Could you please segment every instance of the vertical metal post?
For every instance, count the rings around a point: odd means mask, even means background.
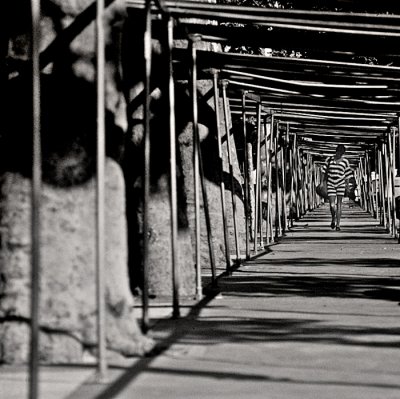
[[[393,214],[392,221],[393,225],[392,229],[393,233],[393,237],[397,238],[396,221],[396,202],[395,191],[396,159],[395,129],[393,127],[392,132],[392,136],[390,139],[392,140],[391,151],[391,163],[392,167],[391,170],[392,192],[392,210]]]
[[[390,209],[392,217],[391,220],[391,232],[394,238],[396,235],[396,225],[395,202],[395,164],[395,149],[393,144],[394,140],[394,129],[392,129],[388,136],[388,140],[389,162],[389,170],[388,170],[391,188],[390,192],[391,196],[391,209]]]
[[[275,142],[275,156],[276,178],[276,236],[277,238],[281,236],[282,232],[281,219],[281,208],[280,210],[281,202],[281,187],[279,175],[279,142],[278,144],[279,136],[279,121],[276,127]]]
[[[390,139],[386,136],[387,141],[384,146],[385,146],[385,176],[386,186],[387,208],[387,212],[388,224],[387,226],[390,233],[392,233],[392,220],[391,199],[391,188],[390,169],[389,148],[389,143]]]
[[[391,174],[390,153],[390,137],[391,136],[387,135],[386,154],[386,164],[387,186],[387,198],[388,206],[387,210],[388,218],[388,225],[390,233],[392,234],[392,226],[393,228],[392,219],[393,215],[392,210],[392,185],[391,187],[392,182],[390,174]]]
[[[150,233],[149,218],[150,184],[150,153],[151,149],[150,136],[150,118],[151,90],[150,86],[152,58],[152,37],[151,0],[146,0],[145,21],[144,44],[145,75],[144,86],[145,99],[144,102],[144,134],[143,138],[144,156],[143,185],[143,282],[142,303],[143,307],[142,316],[142,330],[146,333],[149,327],[149,318],[148,313],[149,301],[148,294],[149,264],[149,235]]]
[[[195,43],[196,37],[191,37],[190,43],[191,61],[192,59],[191,72],[191,84],[192,106],[193,132],[193,163],[194,185],[194,195],[195,217],[195,243],[196,277],[196,293],[197,299],[202,299],[201,261],[200,255],[201,247],[200,224],[200,195],[199,188],[200,190],[199,159],[199,141],[197,140],[198,134],[198,117],[197,94],[197,51],[195,47]]]
[[[397,177],[400,177],[400,115],[398,118],[397,133],[398,131],[398,143],[397,141],[398,147],[397,146],[398,155],[398,164],[397,173]]]
[[[298,159],[297,138],[297,134],[294,134],[293,145],[293,164],[294,168],[293,173],[294,173],[295,185],[294,198],[296,210],[296,218],[297,220],[300,216],[299,197],[299,170]]]
[[[258,249],[258,239],[259,219],[259,215],[260,209],[259,211],[260,201],[260,183],[261,167],[260,162],[261,140],[261,107],[262,109],[261,103],[258,103],[257,108],[257,138],[256,161],[256,184],[255,195],[256,193],[255,202],[255,209],[254,232],[254,252],[257,253]]]
[[[268,115],[266,115],[264,120],[265,140],[265,153],[266,171],[267,185],[268,183],[267,190],[267,197],[266,228],[266,245],[270,244],[270,237],[272,234],[270,227],[270,185],[271,177],[270,156],[270,152],[269,147],[270,149],[271,131],[271,127],[268,123]]]
[[[280,189],[280,193],[281,219],[281,233],[285,235],[286,229],[286,224],[287,220],[286,216],[285,195],[285,190],[284,186],[285,182],[285,175],[284,177],[285,172],[284,153],[283,155],[284,150],[283,147],[280,153],[281,172],[281,176],[280,180],[281,184]]]
[[[270,176],[268,189],[269,191],[268,197],[270,214],[270,220],[271,238],[271,242],[275,241],[276,237],[275,231],[276,221],[276,207],[272,210],[272,199],[273,195],[272,186],[272,154],[275,153],[275,117],[273,113],[271,115],[270,142],[269,140],[270,156],[270,163],[269,176]],[[275,218],[272,216],[275,215]]]
[[[202,192],[204,209],[206,225],[208,242],[209,256],[211,268],[212,280],[212,286],[215,287],[217,286],[216,281],[216,265],[214,253],[214,248],[212,231],[207,191],[204,172],[203,161],[201,152],[199,136],[197,134],[198,145],[197,143],[197,148],[199,152],[198,156],[199,160],[200,179],[201,183]],[[197,131],[198,134],[198,128]]]
[[[360,179],[362,191],[363,205],[363,209],[366,211],[368,211],[367,201],[366,190],[365,174],[364,167],[364,162],[361,156],[359,161],[360,163]]]
[[[371,206],[372,208],[371,201],[371,194],[370,185],[371,177],[369,169],[369,162],[368,151],[365,151],[364,166],[364,172],[366,177],[365,188],[365,193],[367,200],[367,211],[371,213]]]
[[[274,238],[273,230],[272,205],[272,164],[271,159],[270,157],[268,168],[268,173],[269,177],[268,184],[268,191],[267,195],[268,199],[268,210],[267,215],[268,217],[267,222],[267,226],[269,230],[269,243],[273,242]]]
[[[97,283],[97,323],[98,345],[98,378],[105,381],[107,372],[106,353],[106,328],[105,305],[105,199],[105,47],[104,24],[104,0],[97,0],[96,32],[97,58],[97,154],[96,205],[96,261]]]
[[[238,230],[236,216],[236,200],[234,180],[234,175],[232,155],[231,151],[230,136],[230,131],[228,121],[229,119],[228,102],[226,93],[227,81],[222,81],[222,89],[224,108],[226,136],[227,143],[228,157],[230,171],[231,185],[232,207],[233,214],[234,232],[235,237],[236,257],[237,265],[241,264],[240,263],[240,254],[239,245]]]
[[[259,221],[260,241],[260,245],[261,249],[264,249],[263,234],[263,223],[262,204],[262,170],[261,161],[260,159],[260,164],[259,183],[258,187],[259,193]],[[260,153],[261,151],[261,146],[260,148]]]
[[[40,294],[40,264],[41,260],[40,243],[40,235],[41,229],[40,218],[40,214],[42,183],[42,178],[41,167],[42,163],[41,146],[41,91],[40,68],[39,64],[41,32],[40,27],[41,9],[39,0],[31,0],[31,14],[32,34],[31,43],[32,79],[32,101],[33,105],[32,114],[32,131],[33,147],[32,152],[33,162],[32,166],[31,215],[31,243],[32,247],[31,264],[31,324],[30,347],[29,374],[29,399],[37,399],[39,395],[39,316]]]
[[[197,70],[196,49],[193,49],[192,53],[193,57],[193,71],[196,71],[196,72],[191,75],[196,78],[196,80],[193,79],[193,98],[195,99],[192,104],[196,104],[196,111],[193,109],[193,128],[194,136],[193,140],[197,142],[195,147],[198,153],[197,155],[200,180],[202,192],[204,211],[206,224],[208,244],[210,264],[211,265],[212,283],[214,288],[216,285],[216,270],[213,240],[212,235],[212,231],[207,190],[205,179],[202,155],[201,151],[198,124],[197,105]],[[198,298],[202,298],[202,292],[198,293]]]
[[[287,146],[289,139],[289,125],[287,122],[286,127],[286,129],[285,146],[282,151],[281,159],[282,165],[282,195],[283,217],[283,233],[285,233],[288,226],[287,206],[286,197],[286,174],[287,152]]]
[[[290,198],[289,202],[290,206],[289,210],[290,218],[290,227],[293,227],[293,218],[294,198],[294,177],[293,156],[293,148],[289,148],[289,160],[290,180]]]
[[[375,195],[374,194],[375,202],[375,217],[378,221],[379,217],[379,210],[378,191],[378,178],[379,174],[378,169],[378,161],[377,146],[375,143],[374,148],[374,160],[375,180],[375,189],[374,191]]]
[[[363,209],[363,204],[362,191],[360,175],[360,160],[357,165],[355,174],[356,178],[356,183],[359,191],[360,205]]]
[[[365,210],[364,190],[364,181],[362,169],[362,165],[361,156],[358,162],[358,178],[360,190],[360,201],[363,209]]]
[[[387,143],[384,143],[383,147],[384,153],[384,157],[385,163],[384,161],[385,182],[385,189],[386,199],[385,204],[387,212],[386,216],[387,218],[387,227],[390,232],[391,228],[391,216],[390,197],[391,193],[390,186],[389,172],[388,151],[388,147]]]
[[[308,167],[308,154],[306,153],[307,154],[303,154],[304,178],[304,189],[305,209],[305,214],[309,209],[309,190],[308,192],[309,187],[309,183],[308,178],[309,180]]]
[[[244,150],[244,198],[245,220],[245,226],[246,232],[245,230],[246,250],[246,259],[249,260],[250,258],[249,232],[250,225],[249,214],[249,185],[248,164],[247,141],[247,135],[246,118],[247,120],[246,111],[246,94],[244,91],[242,94],[242,110],[243,128]]]
[[[225,191],[224,174],[223,165],[222,142],[220,126],[221,125],[219,109],[220,104],[219,103],[218,76],[217,71],[213,71],[213,77],[214,99],[215,106],[216,126],[218,146],[218,151],[220,163],[219,167],[220,177],[220,185],[221,203],[223,223],[224,235],[225,250],[226,266],[226,271],[229,272],[231,267],[230,256],[230,250],[228,228],[227,223],[226,206]]]
[[[381,216],[381,223],[386,229],[386,210],[385,203],[384,186],[384,182],[383,163],[383,159],[382,151],[382,147],[379,151],[379,158],[380,178],[380,196]]]
[[[177,186],[176,153],[176,136],[175,103],[175,91],[173,69],[173,61],[172,57],[173,43],[173,34],[174,20],[170,17],[167,22],[168,50],[168,67],[169,71],[168,82],[169,114],[170,151],[170,197],[171,219],[171,255],[173,298],[173,318],[178,318],[180,314],[179,301],[179,287],[178,250],[178,209]]]
[[[373,216],[374,212],[373,193],[372,185],[371,166],[371,160],[368,151],[366,153],[366,158],[365,163],[366,161],[366,167],[365,167],[367,175],[367,186],[368,190],[369,206],[369,211]]]
[[[394,127],[392,130],[392,161],[393,177],[397,176],[396,175],[396,130]]]

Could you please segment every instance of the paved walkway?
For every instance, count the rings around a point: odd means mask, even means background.
[[[192,308],[186,318],[177,321],[165,320],[159,323],[153,333],[162,343],[159,355],[139,360],[129,368],[112,369],[110,385],[83,384],[67,397],[71,399],[111,398],[182,399],[196,398],[339,399],[400,399],[400,246],[384,232],[374,219],[358,208],[346,202],[341,232],[329,230],[329,211],[326,205],[309,214],[296,225],[279,244],[273,245],[270,252],[244,265],[231,276],[220,280],[222,296],[204,300],[202,306]]]

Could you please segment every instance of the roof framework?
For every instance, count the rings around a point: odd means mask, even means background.
[[[316,11],[262,8],[200,3],[189,1],[163,1],[170,16],[176,19],[175,38],[180,39],[197,37],[202,40],[235,46],[248,46],[275,49],[283,48],[304,52],[308,58],[266,56],[198,50],[197,57],[199,78],[210,77],[210,70],[226,82],[231,111],[235,114],[242,114],[242,95],[246,92],[246,113],[256,113],[258,103],[262,104],[264,114],[274,114],[279,123],[290,124],[290,131],[302,138],[301,144],[303,149],[313,154],[323,154],[330,151],[340,142],[347,143],[350,156],[359,156],[370,146],[384,138],[391,128],[398,128],[398,113],[400,109],[400,15]],[[176,74],[187,66],[187,49],[177,49],[174,54],[176,61]],[[377,56],[385,65],[372,65],[355,62],[358,57]],[[144,0],[127,0],[128,5],[136,10],[144,7]],[[161,28],[155,24],[155,33]]]

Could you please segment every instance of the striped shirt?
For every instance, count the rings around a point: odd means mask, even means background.
[[[344,158],[338,160],[333,157],[328,157],[325,162],[322,166],[322,172],[327,175],[327,182],[332,185],[337,186],[344,184],[346,179],[353,177],[353,173],[350,167],[349,161]]]

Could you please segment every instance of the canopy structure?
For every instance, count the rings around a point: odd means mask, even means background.
[[[247,46],[271,50],[287,49],[300,53],[291,57],[256,55],[197,50],[197,63],[199,78],[216,71],[219,78],[226,81],[231,113],[242,114],[242,93],[246,92],[248,97],[246,113],[256,113],[257,103],[261,103],[265,113],[274,114],[277,120],[290,124],[290,131],[307,140],[303,140],[303,149],[324,153],[339,142],[350,144],[361,153],[372,144],[384,139],[392,127],[398,127],[398,112],[400,108],[399,87],[400,68],[399,64],[400,48],[400,15],[335,12],[263,8],[201,3],[186,1],[163,1],[163,7],[176,20],[175,39],[193,38],[233,46]],[[179,63],[186,67],[186,50],[175,51],[176,69],[179,72]],[[373,65],[357,62],[366,57],[377,57],[384,65]],[[144,8],[144,1],[128,0],[130,8]],[[156,14],[161,12],[154,8]]]

